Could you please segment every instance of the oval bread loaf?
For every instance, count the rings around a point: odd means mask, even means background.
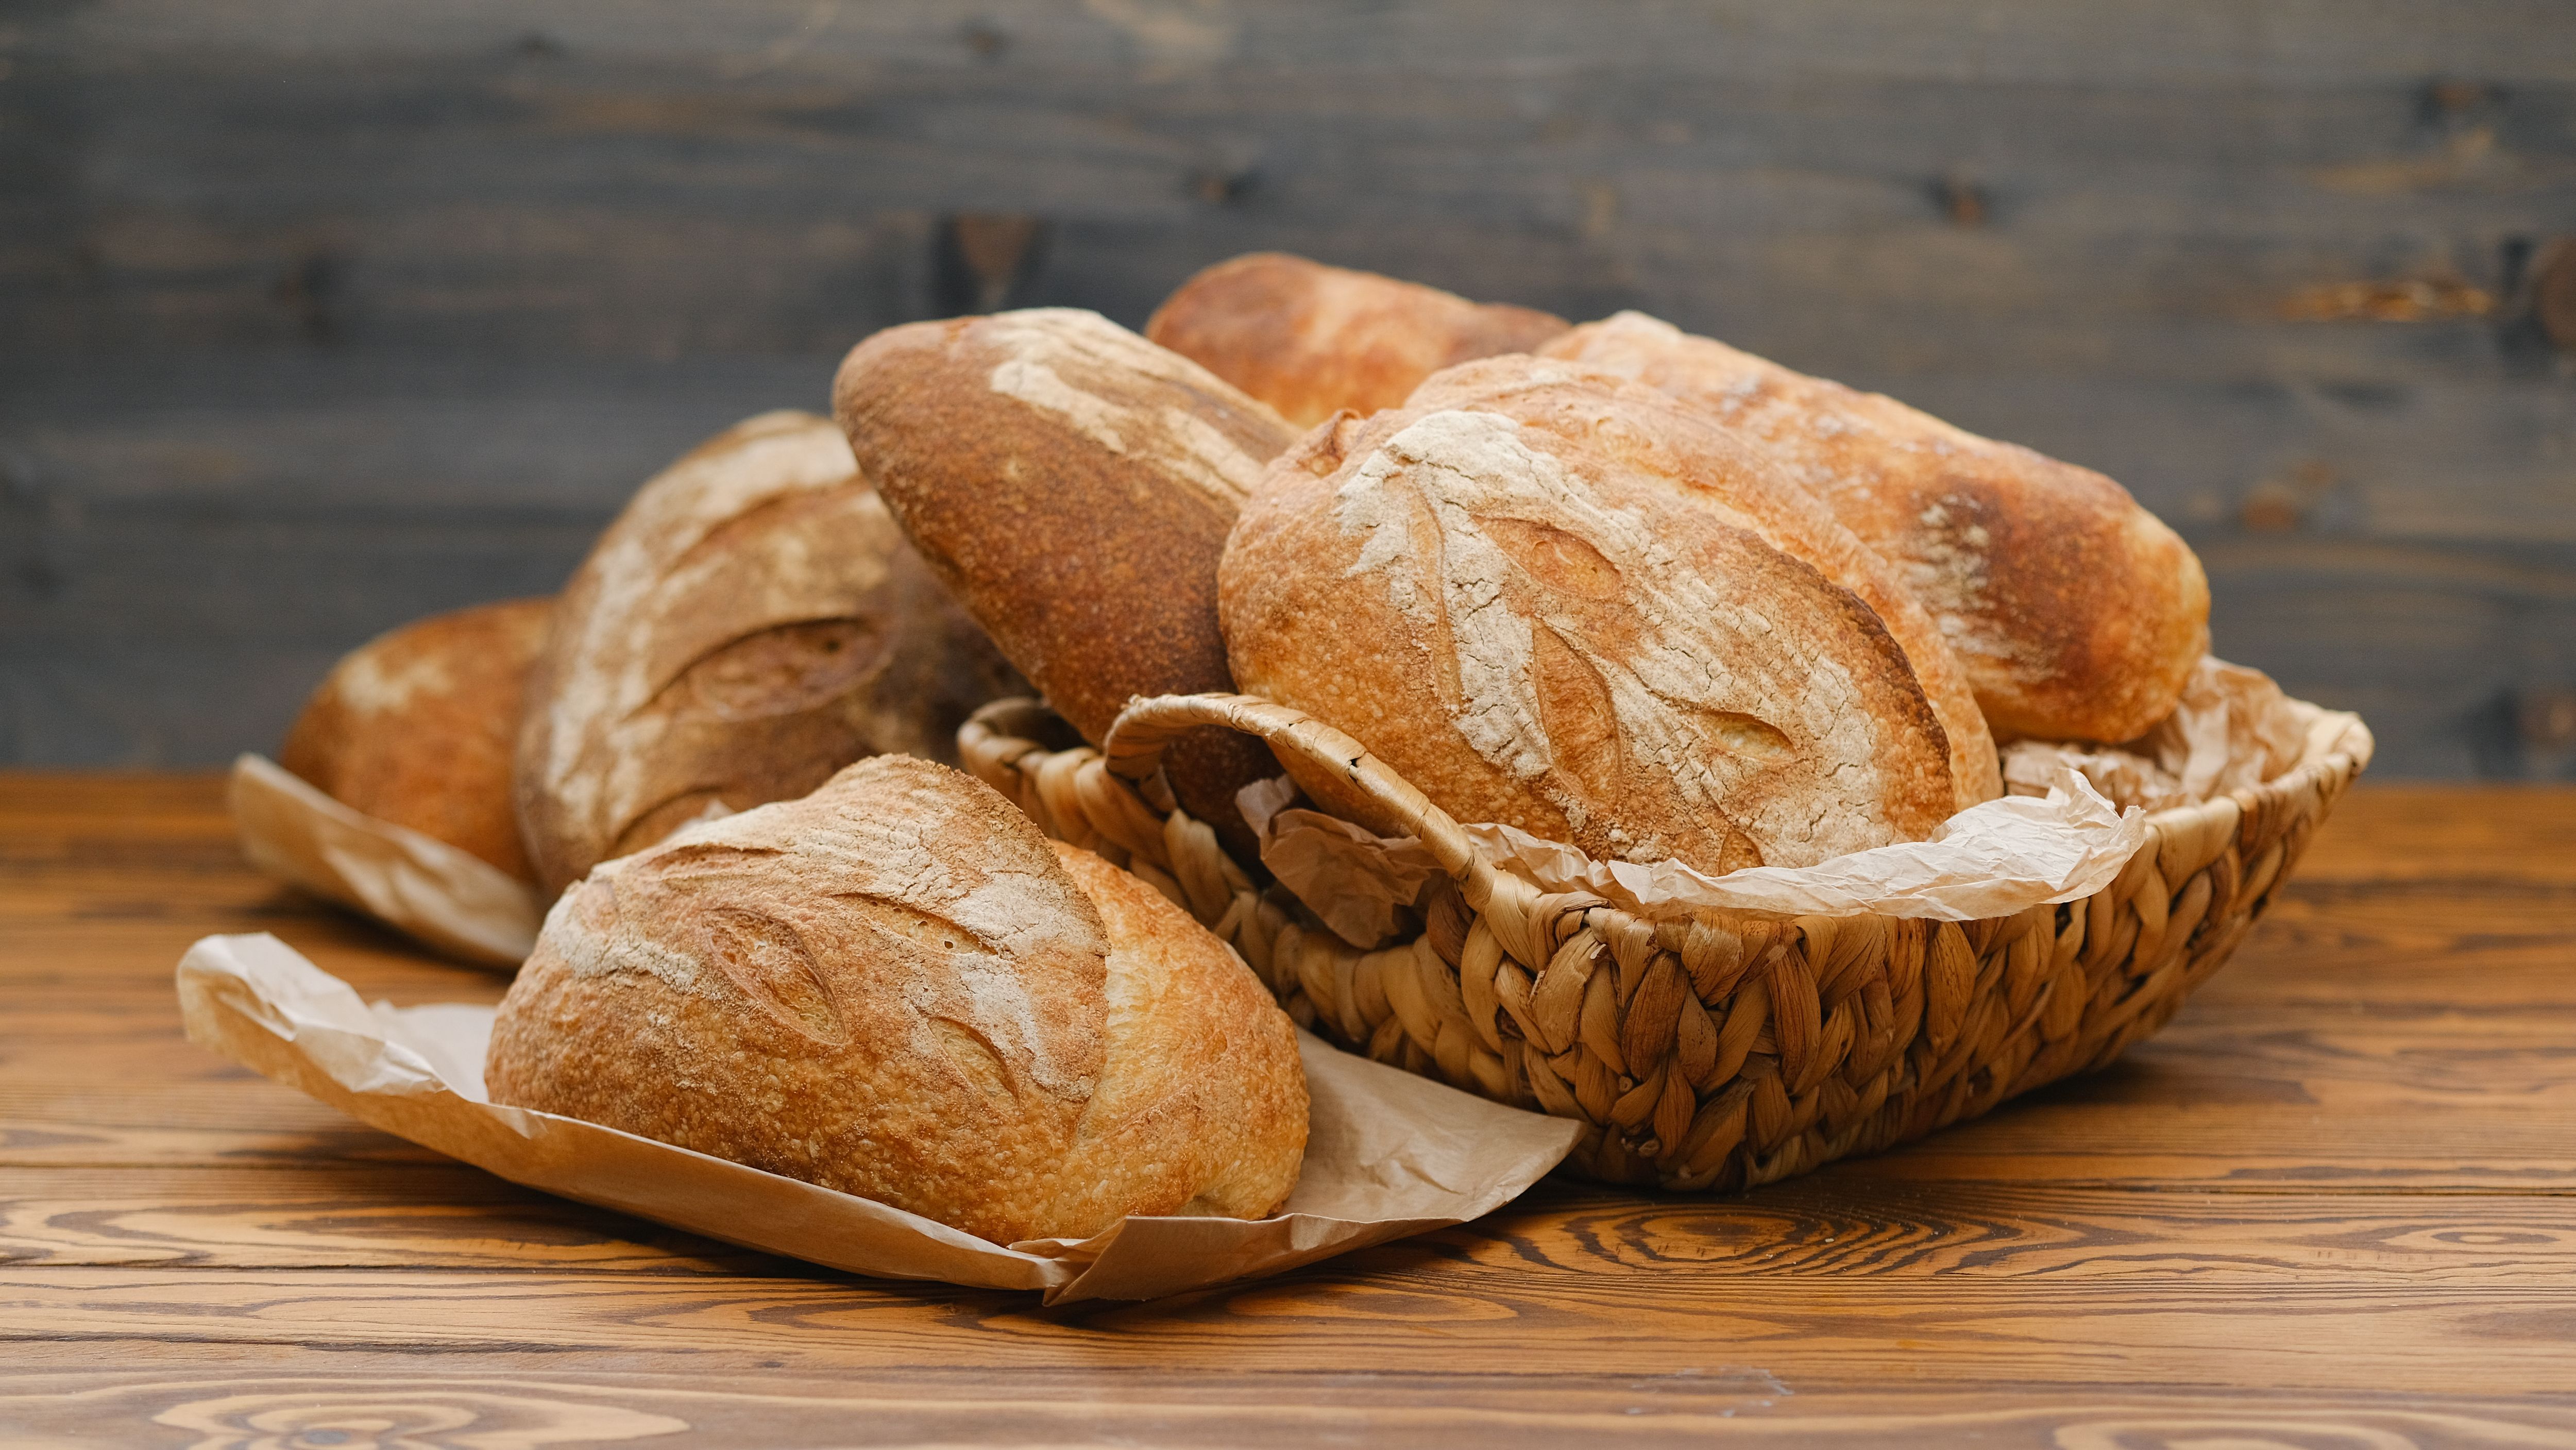
[[[1296,435],[1274,412],[1188,361],[1088,311],[1041,309],[891,328],[860,343],[839,368],[835,409],[859,458],[923,555],[1060,714],[1095,745],[1131,697],[1232,690],[1216,614],[1216,565],[1242,500]],[[1176,744],[1168,759],[1169,780],[1181,804],[1244,849],[1251,842],[1234,799],[1240,787],[1277,772],[1258,743],[1224,731],[1199,731]]]
[[[1348,731],[1457,819],[1510,824],[1605,859],[1678,860],[1712,875],[1755,864],[1796,866],[1928,834],[1959,807],[1999,793],[1994,751],[1962,687],[1929,693],[1907,647],[1922,651],[1932,674],[1950,668],[1938,634],[1866,549],[1736,439],[1657,393],[1578,366],[1510,356],[1464,365],[1428,381],[1406,409],[1317,431],[1279,464],[1231,538],[1221,572],[1223,620],[1236,674],[1248,690],[1308,711]],[[1299,778],[1329,809],[1350,809],[1329,784]],[[1966,736],[1955,753],[1945,714]]]
[[[562,594],[549,647],[532,674],[515,760],[516,797],[523,837],[542,884],[556,891],[600,861],[641,849],[688,821],[805,794],[852,760],[886,751],[953,758],[954,730],[975,707],[1020,686],[1017,677],[911,549],[830,421],[785,410],[757,416],[705,442],[646,484],[601,538]]]
[[[1964,670],[1933,619],[1911,595],[1893,569],[1756,450],[1692,415],[1693,409],[1597,370],[1524,356],[1509,356],[1456,367],[1428,379],[1412,398],[1411,407],[1488,410],[1569,438],[1585,439],[1645,479],[1665,479],[1681,496],[1748,517],[1769,544],[1809,564],[1868,607],[1903,652],[1949,744],[1954,805],[1958,810],[2003,794],[1999,756]]]
[[[344,657],[310,696],[281,746],[281,766],[363,814],[421,832],[467,852],[522,882],[536,879],[522,845],[512,802],[512,755],[528,673],[544,646],[553,600],[539,598],[494,603],[435,615],[380,636]]]
[[[2103,475],[1966,432],[1889,398],[1807,376],[1634,312],[1580,327],[1544,347],[1546,354],[1604,367],[1702,407],[1757,442],[1861,539],[1888,559],[1948,637],[1997,736],[2118,742],[2133,739],[2170,713],[2187,678],[2207,650],[2208,588],[2200,563],[2180,538]]]
[[[1146,335],[1274,407],[1293,425],[1308,428],[1346,407],[1363,415],[1401,405],[1425,376],[1453,364],[1499,354],[1531,351],[1570,325],[1549,313],[1507,304],[1479,304],[1433,287],[1280,253],[1255,253],[1210,266],[1187,280],[1166,299],[1147,324]]]
[[[961,773],[920,760],[884,755],[848,768],[809,796],[692,828],[654,848],[602,866],[560,900],[496,1017],[486,1072],[493,1101],[577,1117],[893,1205],[997,1242],[1092,1235],[1130,1214],[1264,1217],[1284,1202],[1300,1173],[1308,1103],[1292,1024],[1225,945],[1144,883],[1081,850],[1048,841],[998,793]]]

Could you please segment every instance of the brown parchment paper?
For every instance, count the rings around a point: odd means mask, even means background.
[[[255,753],[237,757],[229,785],[229,806],[245,856],[263,873],[388,925],[449,956],[479,964],[516,969],[532,948],[545,911],[537,891],[479,858],[417,831],[363,814]]]
[[[2150,837],[2146,813],[2270,780],[2297,764],[2313,731],[2341,729],[2354,718],[2291,699],[2262,673],[2209,658],[2196,668],[2173,715],[2140,740],[2121,747],[2019,741],[2003,753],[2009,795],[1959,811],[1928,841],[1895,844],[1799,868],[1755,867],[1713,878],[1675,861],[1647,864],[1594,860],[1571,847],[1493,823],[1464,826],[1498,866],[1553,892],[1589,892],[1651,919],[1706,907],[1828,917],[1867,914],[1958,921],[2008,916],[2036,905],[2082,899],[2106,888]],[[1439,866],[1416,838],[1383,838],[1335,817],[1292,805],[1297,791],[1284,777],[1246,787],[1238,799],[1259,840],[1264,864],[1347,942],[1366,949],[1384,941]]]
[[[205,937],[179,962],[176,985],[190,1038],[379,1128],[528,1186],[729,1242],[866,1275],[1040,1291],[1048,1304],[1093,1298],[1144,1299],[1285,1270],[1333,1255],[1478,1217],[1515,1197],[1570,1152],[1581,1125],[1500,1106],[1300,1036],[1311,1097],[1310,1137],[1300,1182],[1282,1213],[1266,1220],[1132,1217],[1087,1240],[1037,1240],[1001,1247],[899,1209],[597,1125],[485,1101],[481,1072],[494,1009],[461,1003],[402,1008],[366,1001],[272,935]]]

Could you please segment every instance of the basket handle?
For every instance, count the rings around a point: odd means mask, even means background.
[[[1459,885],[1468,905],[1482,911],[1495,891],[1497,873],[1457,822],[1352,737],[1297,709],[1246,694],[1198,694],[1131,698],[1105,736],[1101,750],[1108,770],[1132,782],[1143,782],[1160,770],[1167,745],[1187,731],[1214,725],[1262,738],[1278,755],[1293,757],[1349,784],[1425,845],[1444,871]]]

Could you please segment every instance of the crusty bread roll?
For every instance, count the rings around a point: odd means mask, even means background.
[[[467,608],[430,617],[379,636],[343,658],[310,696],[281,746],[280,765],[339,801],[378,819],[408,827],[472,854],[518,880],[534,881],[512,808],[510,764],[526,678],[545,641],[551,599],[522,599]]]
[[[1189,358],[1274,408],[1297,427],[1310,427],[1344,408],[1366,414],[1399,406],[1425,377],[1452,364],[1500,354],[1530,351],[1568,328],[1567,321],[1542,311],[1506,304],[1478,304],[1437,288],[1279,253],[1254,253],[1211,266],[1194,275],[1168,297],[1147,324],[1146,337]]]
[[[1544,347],[1545,354],[1601,366],[1706,408],[1762,445],[1861,539],[1887,558],[1948,636],[1998,737],[2127,741],[2165,717],[2208,644],[2206,577],[2188,545],[2108,478],[2023,448],[1978,437],[1886,397],[1802,374],[1630,311],[1576,329]]]
[[[1063,717],[1095,745],[1131,697],[1232,690],[1216,614],[1216,564],[1243,498],[1296,435],[1274,412],[1193,364],[1088,311],[1041,309],[891,328],[858,345],[839,368],[835,409],[859,458],[923,555]],[[1251,845],[1234,792],[1277,771],[1257,742],[1225,731],[1198,731],[1174,745],[1166,768],[1178,802],[1245,850]]]
[[[1300,1174],[1308,1104],[1293,1028],[1240,958],[1149,886],[1080,849],[1049,842],[997,792],[958,772],[917,759],[883,755],[847,768],[811,795],[707,824],[599,869],[560,899],[496,1018],[486,1070],[492,1101],[577,1117],[891,1204],[996,1242],[1091,1235],[1128,1214],[1263,1217],[1283,1203]]]
[[[601,860],[639,850],[690,820],[804,794],[854,759],[886,751],[953,759],[954,730],[975,707],[1022,684],[913,552],[830,421],[783,410],[754,417],[700,445],[645,485],[600,539],[562,594],[549,646],[531,676],[514,769],[522,834],[541,883],[555,891]]]
[[[1962,685],[1925,686],[1954,670],[1937,632],[1872,554],[1738,439],[1663,395],[1594,370],[1516,355],[1463,365],[1429,380],[1405,409],[1317,430],[1278,464],[1233,534],[1220,571],[1223,621],[1237,678],[1251,691],[1311,712],[1351,733],[1454,817],[1511,824],[1606,859],[1678,860],[1712,874],[1756,864],[1796,866],[1931,833],[1953,811],[2000,792],[1993,748]],[[1332,785],[1299,777],[1331,809],[1351,808]]]

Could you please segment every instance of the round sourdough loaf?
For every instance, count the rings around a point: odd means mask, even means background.
[[[528,672],[544,645],[552,600],[523,599],[472,607],[426,618],[380,636],[342,658],[308,699],[280,748],[280,765],[331,796],[369,816],[421,832],[467,852],[521,881],[534,881],[511,804],[512,751]]]
[[[1457,819],[1507,823],[1609,860],[1679,860],[1711,874],[1757,864],[1794,866],[1929,834],[1953,811],[2000,792],[1993,747],[1935,629],[1872,556],[1807,496],[1720,429],[1660,394],[1591,369],[1516,355],[1463,365],[1428,380],[1404,410],[1320,427],[1279,463],[1234,532],[1220,570],[1223,621],[1235,674],[1247,689],[1341,726]],[[1334,810],[1356,808],[1332,782],[1299,779]]]
[[[951,758],[955,728],[981,703],[1019,687],[1018,678],[912,550],[829,420],[784,410],[754,417],[700,445],[645,485],[601,538],[562,593],[549,645],[532,674],[515,757],[515,793],[523,838],[542,884],[557,890],[599,861],[645,847],[688,821],[805,794],[852,760],[885,751]]]
[[[1986,717],[1997,736],[2120,742],[2135,738],[2170,713],[2189,674],[2208,649],[2206,576],[2190,548],[2111,479],[2020,447],[1981,438],[1886,397],[1805,375],[1631,311],[1575,329],[1542,349],[1549,355],[1604,367],[1701,407],[1748,437],[1830,507],[1841,522],[1898,568],[1899,577],[1939,624],[1962,662]]]
[[[890,328],[859,344],[842,363],[835,386],[836,412],[858,457],[922,554],[1066,721],[1096,745],[1132,696],[1232,690],[1216,614],[1216,565],[1241,502],[1296,433],[1271,410],[1189,361],[1087,311],[1040,309]],[[1175,745],[1167,770],[1179,802],[1242,849],[1251,843],[1234,801],[1240,787],[1276,772],[1258,743],[1227,731],[1200,731]]]
[[[1283,1203],[1300,1174],[1308,1103],[1293,1026],[1233,951],[1145,883],[1076,848],[1050,842],[996,791],[930,762],[886,755],[849,767],[811,795],[691,828],[656,847],[601,866],[561,899],[497,1015],[486,1077],[494,1101],[588,1120],[900,1207],[998,1243],[1095,1234],[1128,1214],[1263,1217]]]
[[[1147,324],[1146,337],[1189,358],[1274,408],[1297,427],[1308,427],[1345,408],[1365,414],[1399,406],[1427,375],[1453,364],[1499,354],[1531,351],[1569,326],[1549,313],[1507,304],[1480,304],[1432,287],[1280,253],[1254,253],[1217,264],[1194,275],[1168,297]]]

